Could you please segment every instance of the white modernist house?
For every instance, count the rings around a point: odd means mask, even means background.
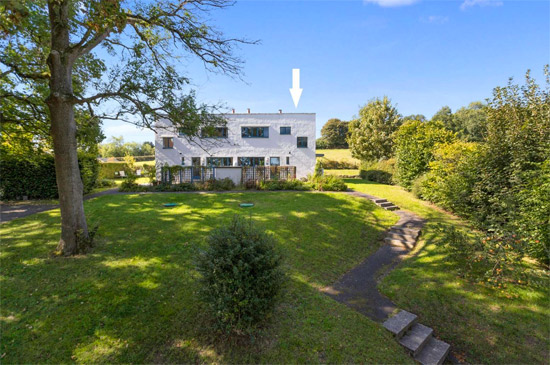
[[[251,166],[262,167],[295,167],[296,178],[301,178],[313,173],[316,161],[315,150],[315,143],[316,117],[314,113],[232,113],[223,115],[227,122],[225,126],[219,127],[215,137],[189,139],[180,133],[169,121],[161,119],[156,122],[155,154],[157,169],[157,178],[161,179],[161,166],[181,166],[198,168],[202,166],[215,168],[215,178],[229,177],[237,183],[241,183],[242,170]]]

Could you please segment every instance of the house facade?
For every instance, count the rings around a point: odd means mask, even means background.
[[[197,168],[202,167],[214,167],[217,172],[216,178],[229,177],[239,184],[243,168],[254,166],[263,167],[295,167],[296,178],[301,178],[313,173],[316,161],[315,154],[315,143],[316,117],[314,113],[283,113],[232,113],[223,115],[227,122],[226,126],[218,128],[215,137],[190,139],[183,135],[167,120],[160,119],[156,123],[155,154],[157,169],[157,178],[160,179],[160,170],[162,166],[181,166]]]

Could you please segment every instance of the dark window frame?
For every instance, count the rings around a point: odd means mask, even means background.
[[[269,160],[270,165],[273,166],[279,166],[281,165],[280,161],[280,157],[270,157]],[[272,163],[272,159],[278,159],[278,163],[274,164]]]
[[[211,167],[211,166],[216,167],[229,167],[233,166],[233,157],[207,157],[206,160],[206,166]],[[220,163],[212,164],[213,160],[215,160]]]
[[[173,149],[174,147],[174,138],[172,137],[162,137],[163,143],[163,149]],[[167,147],[166,140],[170,141],[169,142]]]
[[[280,127],[280,135],[291,135],[291,127],[289,126],[285,126],[287,127]]]
[[[242,126],[241,129],[241,137],[244,138],[269,138],[269,127],[267,126],[260,126],[256,127],[248,126]],[[262,132],[260,134],[260,130],[261,128]]]
[[[265,166],[265,157],[238,157],[238,166]],[[248,161],[245,164],[244,161]],[[257,164],[255,163],[258,162]]]
[[[228,127],[217,127],[215,128],[216,132],[215,131],[216,135],[206,135],[205,131],[203,129],[201,132],[201,138],[228,138]]]
[[[297,137],[297,148],[308,148],[308,137]]]

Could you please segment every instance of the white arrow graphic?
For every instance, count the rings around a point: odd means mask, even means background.
[[[291,94],[295,107],[297,108],[303,89],[300,88],[300,69],[292,69],[292,88],[290,89],[289,90]]]

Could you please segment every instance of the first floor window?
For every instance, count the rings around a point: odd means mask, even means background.
[[[270,157],[270,165],[275,166],[279,166],[280,164],[280,158],[278,157]]]
[[[207,166],[222,167],[232,166],[233,164],[233,158],[231,157],[207,157]]]
[[[280,134],[283,135],[290,135],[291,133],[291,127],[280,127]]]
[[[173,138],[171,137],[163,137],[163,149],[172,149],[173,147]]]
[[[307,137],[297,137],[297,147],[300,148],[307,148]]]
[[[201,133],[201,137],[206,138],[228,138],[228,128],[226,127],[217,127],[210,131],[208,130],[202,130]]]
[[[264,166],[265,164],[265,158],[263,157],[239,157],[238,160],[238,165],[241,166]]]
[[[242,138],[269,138],[269,127],[241,127],[241,132]]]
[[[180,127],[176,130],[178,131],[178,136],[182,137],[186,135],[187,135],[187,133],[185,129],[186,128]]]

